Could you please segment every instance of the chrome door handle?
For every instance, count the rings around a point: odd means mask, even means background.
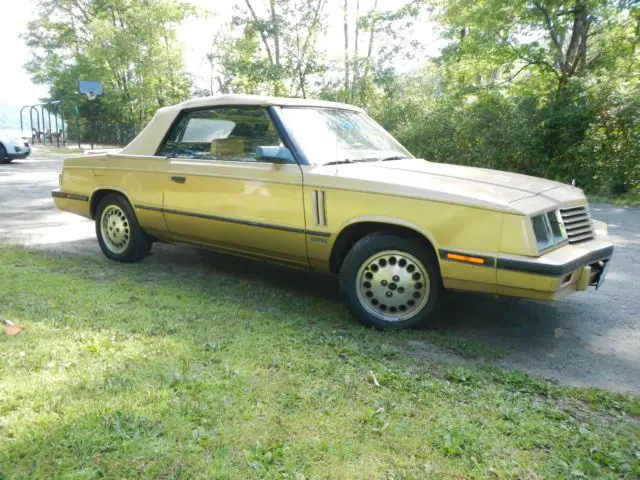
[[[173,176],[172,175],[171,180],[176,183],[183,184],[186,182],[186,178],[181,176]]]

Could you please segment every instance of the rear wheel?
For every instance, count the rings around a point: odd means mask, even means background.
[[[113,260],[123,262],[135,262],[140,260],[148,254],[152,244],[152,239],[142,229],[138,223],[131,205],[121,194],[109,194],[99,203],[95,219],[98,242],[105,256]]]
[[[340,284],[350,310],[362,323],[384,329],[401,329],[425,325],[431,320],[442,290],[439,269],[431,251],[419,241],[388,234],[373,234],[365,237],[355,244],[345,259],[340,272]]]

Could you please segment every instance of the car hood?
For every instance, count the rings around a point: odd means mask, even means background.
[[[320,168],[323,174],[331,174],[339,184],[348,181],[345,185],[349,185],[356,189],[368,190],[373,189],[379,193],[401,195],[489,208],[513,212],[523,212],[519,202],[530,197],[539,196],[544,197],[545,208],[560,201],[584,199],[584,195],[579,189],[557,182],[525,175],[494,170],[431,162],[420,159],[407,159],[394,161],[357,163],[335,166],[325,166]],[[556,189],[567,190],[563,195],[551,194]],[[529,213],[534,206],[529,201],[525,210]]]
[[[563,185],[561,183],[532,176],[489,169],[441,163],[431,162],[421,159],[408,159],[391,162],[376,162],[368,165],[385,170],[385,175],[391,171],[399,173],[404,172],[410,172],[414,174],[422,174],[471,182],[502,187],[528,194],[537,194]]]

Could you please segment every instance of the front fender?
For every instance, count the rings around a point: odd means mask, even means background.
[[[410,221],[395,217],[385,216],[362,216],[358,217],[352,218],[342,224],[337,230],[337,238],[339,238],[341,232],[353,225],[364,223],[376,223],[400,227],[414,231],[427,239],[437,252],[438,247],[438,243],[432,232]]]

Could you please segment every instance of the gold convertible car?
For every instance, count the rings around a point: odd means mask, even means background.
[[[143,131],[131,143],[118,152],[67,158],[60,176],[60,189],[52,193],[58,208],[95,220],[97,239],[104,254],[115,261],[132,262],[147,256],[154,241],[185,243],[336,274],[350,310],[363,323],[381,328],[403,328],[427,323],[444,289],[481,292],[543,300],[557,299],[602,283],[614,249],[606,239],[606,224],[592,220],[584,193],[573,186],[518,174],[439,163],[416,158],[362,110],[349,105],[327,102],[251,96],[226,95],[192,100],[159,110]]]

